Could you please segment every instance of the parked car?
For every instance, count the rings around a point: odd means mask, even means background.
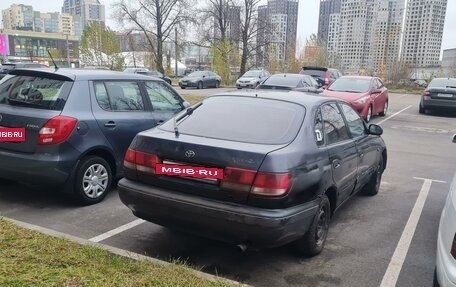
[[[366,122],[370,121],[372,116],[376,115],[385,116],[387,112],[389,99],[388,94],[388,90],[379,78],[375,77],[359,76],[342,76],[332,83],[327,89],[322,92],[323,95],[339,98],[349,102],[352,107],[357,110]]]
[[[16,69],[27,68],[45,68],[49,66],[47,66],[39,63],[27,62],[12,62],[10,63],[5,63],[1,64],[0,69],[0,79],[1,79],[7,74],[11,71]]]
[[[250,70],[243,74],[236,82],[236,86],[238,89],[247,88],[255,88],[263,81],[270,76],[270,72],[263,70]]]
[[[124,72],[131,73],[135,73],[143,75],[150,76],[162,79],[170,85],[172,85],[172,81],[171,79],[160,72],[158,71],[152,71],[148,69],[144,68],[128,68],[124,70]]]
[[[195,87],[199,89],[204,89],[202,88],[210,87],[219,88],[221,83],[221,77],[215,73],[210,71],[195,71],[184,77],[179,80],[179,86],[183,89],[187,88],[188,87]]]
[[[428,110],[451,110],[456,111],[456,78],[434,78],[429,84],[425,90],[421,98],[419,106],[419,113],[423,114]]]
[[[381,137],[382,129],[376,125],[368,126],[346,102],[316,95],[303,97],[301,92],[268,92],[252,90],[247,92],[235,92],[209,97],[156,128],[138,134],[128,149],[125,159],[125,178],[118,183],[119,194],[123,203],[130,208],[137,217],[171,228],[236,244],[244,248],[250,244],[257,247],[276,247],[295,240],[299,250],[310,256],[318,254],[323,248],[327,235],[330,218],[337,208],[350,197],[361,191],[369,195],[378,194],[382,175],[387,163],[387,152],[385,144]]]
[[[455,175],[447,197],[446,202],[441,214],[438,233],[437,246],[436,267],[434,277],[434,287],[452,287],[456,286],[456,224],[455,226],[456,218],[456,173]],[[456,133],[453,137],[453,143],[456,143]]]
[[[312,77],[307,75],[286,73],[287,74],[276,74],[272,75],[265,80],[259,85],[258,85],[257,89],[265,89],[284,90],[289,91],[291,90],[303,92],[318,93],[322,92],[322,89],[320,89],[318,83]]]
[[[319,67],[312,67],[306,66],[301,69],[300,74],[310,75],[316,79],[320,86],[320,87],[325,88],[327,87],[333,82],[337,79],[342,76],[342,73],[338,70],[333,68]]]
[[[122,176],[124,155],[134,136],[139,132],[153,127],[163,122],[182,110],[188,105],[171,86],[158,79],[141,75],[99,70],[67,69],[40,69],[26,70],[21,69],[10,72],[0,83],[0,126],[10,128],[25,128],[25,142],[0,142],[0,179],[10,180],[62,188],[74,195],[84,204],[92,204],[101,201],[110,189],[114,181]]]

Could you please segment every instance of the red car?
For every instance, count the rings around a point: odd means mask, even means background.
[[[385,116],[388,108],[388,90],[379,78],[375,77],[359,76],[342,76],[336,80],[327,88],[321,94],[332,97],[342,99],[349,103],[363,118],[367,122],[369,122],[372,116],[375,115]]]

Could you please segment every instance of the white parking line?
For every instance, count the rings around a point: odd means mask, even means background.
[[[403,112],[413,106],[411,105],[395,113],[383,120],[377,123],[379,125],[394,117]]]
[[[414,177],[414,179],[423,180],[424,182],[415,204],[397,246],[382,280],[380,287],[395,287],[407,254],[416,229],[417,225],[425,204],[428,195],[430,190],[431,185],[433,182],[440,183],[446,183],[445,181],[435,180],[424,178]]]
[[[94,242],[100,242],[106,239],[123,232],[127,230],[137,226],[145,222],[145,221],[141,219],[138,219],[114,229],[92,238],[89,239],[89,241]]]

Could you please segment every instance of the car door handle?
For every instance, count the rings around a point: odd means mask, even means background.
[[[332,163],[334,169],[336,169],[340,167],[340,165],[341,165],[339,160],[333,160]]]
[[[106,123],[105,122],[104,126],[109,128],[113,128],[117,126],[116,125],[115,122],[111,121],[110,121]]]

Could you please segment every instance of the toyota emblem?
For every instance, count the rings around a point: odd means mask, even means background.
[[[185,153],[185,156],[190,158],[195,156],[195,152],[191,150],[187,150]]]

